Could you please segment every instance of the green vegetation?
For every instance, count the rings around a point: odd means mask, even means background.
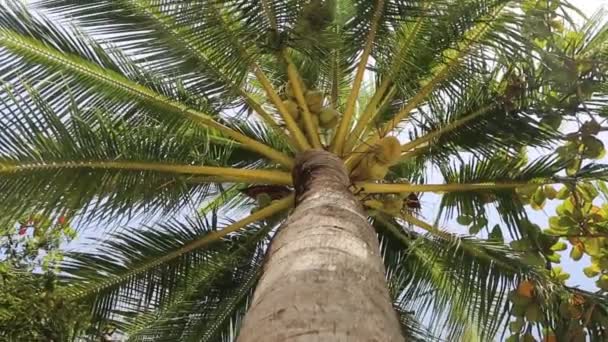
[[[17,225],[0,229],[0,253],[3,257],[0,263],[0,339],[11,341],[69,341],[75,338],[89,326],[87,306],[67,302],[58,287],[59,278],[58,267],[63,258],[61,244],[71,241],[75,236],[75,232],[70,226],[65,216],[59,216],[55,221],[40,215],[27,215]]]
[[[606,156],[603,135],[608,129],[608,26],[601,22],[605,12],[576,24],[581,15],[565,1],[551,0],[231,0],[227,1],[121,0],[42,0],[26,5],[10,0],[0,4],[0,201],[2,236],[1,293],[0,336],[16,339],[65,341],[79,333],[96,339],[114,327],[131,340],[234,341],[262,270],[266,248],[294,205],[291,175],[296,153],[319,147],[341,156],[351,175],[352,189],[366,209],[378,235],[391,295],[408,341],[432,341],[437,337],[490,340],[504,331],[507,341],[585,341],[606,341],[608,329],[608,167],[599,161]],[[82,222],[95,222],[100,237],[92,249],[60,253],[60,244],[73,238],[73,232],[55,217],[67,211]],[[569,275],[557,264],[568,253],[598,285],[595,293],[565,285]],[[543,210],[552,200],[558,209],[543,227],[530,221],[530,212]],[[33,212],[39,213],[23,239],[14,223]],[[439,206],[435,224],[417,213],[426,205]],[[134,219],[121,230],[103,230],[119,219]],[[467,226],[469,236],[454,235],[448,228],[457,225]],[[425,203],[425,192],[441,195],[440,203]],[[495,212],[501,221],[489,222]]]

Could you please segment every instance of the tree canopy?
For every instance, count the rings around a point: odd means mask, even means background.
[[[0,3],[0,212],[7,227],[24,215],[67,216],[102,226],[126,217],[134,220],[123,229],[102,233],[93,250],[70,251],[62,263],[61,295],[66,301],[89,306],[98,337],[110,323],[131,340],[233,340],[260,273],[267,245],[293,205],[291,170],[296,152],[322,147],[340,156],[351,173],[353,192],[359,197],[377,231],[395,309],[410,340],[430,341],[442,337],[488,340],[496,336],[527,341],[540,336],[546,341],[604,340],[608,329],[608,204],[608,168],[599,161],[606,155],[602,138],[608,115],[608,26],[602,21],[603,11],[579,24],[580,13],[565,1],[551,0],[196,0],[40,0],[25,6],[15,0]],[[559,267],[560,252],[571,246],[570,258],[588,260],[584,273],[597,281],[598,293],[565,286],[566,272]],[[432,223],[418,213],[426,192],[441,194],[439,216]],[[530,221],[529,210],[541,210],[548,201],[560,201],[556,212],[543,227]],[[467,237],[449,232],[454,223],[470,227]],[[501,222],[489,222],[493,211]]]

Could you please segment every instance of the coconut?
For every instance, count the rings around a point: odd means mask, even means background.
[[[383,208],[386,212],[394,214],[398,214],[401,210],[403,206],[403,200],[397,197],[390,197],[383,200]]]
[[[372,180],[379,180],[384,179],[387,174],[389,170],[389,166],[384,164],[376,163],[371,165],[371,166],[368,170],[369,179]]]
[[[294,120],[298,120],[300,113],[298,105],[293,101],[291,100],[285,100],[284,99],[283,104],[287,109],[288,113],[291,115]]]
[[[257,203],[260,208],[263,208],[269,205],[272,201],[272,199],[268,193],[261,193],[256,196],[256,201]]]
[[[397,163],[400,159],[401,155],[401,146],[399,140],[395,137],[390,136],[382,139],[376,144],[377,147],[376,158],[380,164],[393,165]]]
[[[306,92],[305,97],[306,102],[308,107],[310,111],[314,113],[318,113],[321,112],[323,103],[324,97],[322,92],[317,90],[310,90]]]
[[[320,126],[325,129],[331,129],[337,126],[339,122],[337,116],[330,121],[325,123],[321,123]]]
[[[319,120],[318,116],[314,115],[311,115],[311,119],[316,130],[319,126]],[[306,131],[306,128],[305,123],[303,117],[300,117],[299,121],[298,119],[298,126],[304,131]]]
[[[322,128],[328,129],[332,128],[336,126],[338,122],[338,118],[340,114],[339,112],[332,108],[324,108],[319,115],[319,123]]]

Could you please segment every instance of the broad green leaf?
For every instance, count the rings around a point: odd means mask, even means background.
[[[570,257],[575,261],[577,261],[581,259],[584,253],[584,252],[583,248],[577,245],[574,245],[571,250],[570,253]]]
[[[556,251],[563,251],[567,249],[567,244],[565,242],[561,241],[559,241],[559,242],[552,246],[551,249],[551,250]]]
[[[461,215],[457,218],[457,222],[461,225],[466,226],[470,225],[473,221],[473,217],[465,215]]]
[[[601,270],[598,265],[594,264],[591,264],[591,265],[584,268],[583,269],[584,274],[585,274],[587,277],[592,278],[598,275],[601,271]]]
[[[536,266],[541,267],[545,265],[545,261],[543,257],[536,253],[530,252],[526,253],[525,253],[523,258],[522,261],[527,264],[531,266]]]

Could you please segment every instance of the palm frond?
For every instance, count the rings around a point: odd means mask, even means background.
[[[196,337],[205,340],[217,337],[226,327],[226,321],[239,309],[239,305],[249,293],[256,280],[264,250],[260,248],[260,243],[266,236],[271,226],[246,233],[250,237],[241,243],[242,237],[229,243],[224,250],[210,257],[207,262],[192,268],[183,286],[173,292],[172,297],[159,305],[151,308],[145,308],[125,325],[126,332],[130,339],[135,341],[152,339],[159,340],[188,340]]]
[[[343,158],[350,172],[385,135],[405,139],[400,160],[381,181],[367,179],[357,184],[380,238],[390,292],[405,335],[412,340],[494,339],[513,313],[506,295],[525,279],[535,284],[535,296],[545,316],[539,326],[561,332],[560,306],[575,295],[606,317],[608,301],[600,295],[570,288],[551,275],[549,262],[541,266],[525,257],[539,250],[517,251],[495,238],[486,240],[451,234],[402,210],[383,211],[385,194],[442,191],[438,222],[460,216],[474,221],[471,234],[487,224],[487,210],[495,208],[503,222],[494,229],[534,240],[523,201],[523,186],[556,183],[572,186],[581,181],[608,180],[608,166],[584,162],[577,173],[567,167],[571,161],[548,155],[528,163],[525,151],[530,148],[553,149],[558,142],[579,139],[590,132],[563,133],[556,127],[564,119],[569,125],[591,119],[591,131],[605,123],[608,83],[604,71],[608,54],[608,28],[600,12],[580,26],[570,17],[577,11],[567,2],[492,0],[97,0],[37,0],[27,5],[11,0],[0,3],[0,210],[8,221],[28,211],[83,213],[85,219],[152,218],[197,206],[200,216],[125,229],[96,241],[93,251],[72,251],[63,265],[65,296],[91,305],[99,326],[110,320],[133,340],[234,340],[248,306],[273,229],[294,204],[289,171],[294,165],[292,154],[324,145]],[[306,90],[320,90],[331,107],[344,114],[337,128],[318,131],[306,101]],[[586,320],[589,335],[599,340],[606,338],[606,327]],[[272,198],[268,207],[258,203],[252,211],[253,197],[262,192]],[[299,113],[290,116],[285,100],[295,94]],[[435,184],[425,184],[437,171],[443,179]]]
[[[287,165],[291,164],[290,158],[254,140],[250,139],[222,124],[203,111],[158,92],[158,90],[125,77],[125,73],[110,69],[71,49],[61,49],[63,42],[71,40],[78,36],[71,32],[56,31],[52,36],[43,34],[43,29],[51,25],[50,23],[29,20],[22,22],[14,18],[15,9],[8,5],[0,11],[3,15],[0,19],[0,41],[3,47],[8,53],[4,56],[10,61],[21,61],[20,65],[26,72],[31,63],[38,67],[29,69],[31,78],[45,79],[47,75],[52,75],[60,72],[67,73],[75,82],[71,88],[80,92],[94,89],[97,97],[102,89],[101,95],[105,98],[110,97],[114,101],[119,100],[124,102],[135,102],[138,106],[142,106],[159,118],[159,113],[164,113],[160,118],[181,121],[197,123],[203,127],[216,129],[231,138],[242,143],[245,148],[255,150],[265,155],[272,155],[271,159]],[[0,74],[8,73],[20,73],[19,69],[14,67],[9,70],[0,71]],[[38,73],[32,74],[32,70]],[[66,99],[64,95],[59,97]]]
[[[505,149],[518,149],[525,146],[534,147],[547,147],[560,138],[560,134],[543,126],[530,114],[520,111],[507,110],[503,101],[505,95],[490,89],[488,85],[496,81],[490,78],[484,80],[473,81],[466,88],[459,91],[455,100],[448,103],[442,100],[429,102],[428,109],[420,109],[419,115],[413,115],[411,121],[413,128],[408,131],[410,141],[403,146],[405,154],[404,158],[416,156],[426,160],[433,160],[444,161],[453,156],[464,151],[491,156],[493,151]]]
[[[511,157],[510,161],[499,156],[494,158],[490,158],[461,163],[444,164],[440,169],[446,183],[475,182],[496,182],[507,181],[535,182],[552,181],[554,175],[565,168],[566,162],[554,156],[541,157],[525,166],[521,166],[521,159]],[[471,192],[455,192],[444,194],[441,200],[438,218],[442,217],[446,220],[452,218],[455,213],[469,213],[476,217],[485,217],[486,213],[485,207],[488,202],[488,194],[494,200],[490,201],[495,205],[502,220],[506,223],[510,233],[514,238],[522,235],[520,222],[527,217],[524,206],[514,189],[505,189],[501,190],[495,190]]]
[[[377,54],[373,55],[376,59],[378,74],[376,83],[379,83],[376,88],[372,97],[365,107],[354,128],[351,137],[349,137],[346,145],[349,150],[352,148],[356,140],[373,119],[383,99],[393,98],[391,92],[395,90],[393,78],[403,67],[407,62],[407,55],[411,54],[417,47],[425,45],[424,39],[430,34],[429,30],[431,26],[430,23],[434,15],[431,13],[432,9],[430,1],[425,1],[420,4],[421,8],[417,11],[429,10],[426,14],[418,13],[413,8],[405,12],[410,14],[412,20],[404,20],[399,27],[396,27],[394,35],[389,35],[387,44],[377,44],[376,48],[380,50]],[[392,58],[383,59],[387,55],[392,52],[382,50],[383,48],[388,50],[395,49],[392,53]],[[386,73],[381,71],[386,69]]]
[[[243,318],[253,294],[253,290],[261,274],[261,257],[256,269],[245,276],[242,283],[223,297],[217,308],[213,313],[209,315],[207,322],[198,322],[188,333],[189,337],[188,341],[214,341],[222,337],[227,337],[232,335],[231,331],[227,331],[226,327],[227,323],[236,322],[238,327]]]
[[[237,47],[230,43],[233,36],[216,24],[219,18],[216,12],[231,5],[206,0],[203,4],[183,4],[179,6],[174,4],[144,0],[99,1],[95,3],[87,4],[72,0],[44,0],[38,5],[51,14],[61,14],[58,18],[67,18],[63,15],[69,13],[70,22],[77,21],[79,25],[99,37],[112,36],[112,43],[130,54],[137,53],[140,57],[138,62],[145,63],[146,67],[153,72],[178,73],[192,81],[189,85],[193,89],[211,96],[218,96],[230,94],[230,88],[239,85],[245,80],[248,63],[239,63],[238,59],[240,55]],[[210,25],[200,26],[196,24],[202,15]],[[220,55],[230,57],[230,59],[216,57]]]
[[[458,236],[436,228],[417,219],[410,220],[413,224],[426,230],[428,234],[422,235],[400,224],[396,220],[377,215],[377,227],[387,241],[384,254],[390,254],[392,258],[386,258],[392,292],[399,300],[402,310],[413,310],[418,318],[427,321],[435,322],[437,329],[451,338],[464,334],[466,327],[472,324],[482,340],[489,338],[506,329],[508,318],[512,314],[506,295],[525,279],[532,281],[539,296],[538,302],[547,318],[544,326],[556,329],[560,319],[559,305],[566,298],[578,296],[591,305],[597,306],[598,310],[605,310],[607,302],[601,295],[590,293],[566,286],[552,277],[549,270],[533,265],[526,260],[525,255],[506,246],[498,239],[481,240],[470,237]],[[593,331],[602,336],[602,329]]]
[[[196,24],[180,19],[180,11],[169,6],[143,1],[117,1],[98,2],[91,6],[82,5],[79,1],[43,1],[41,5],[49,12],[71,12],[70,22],[75,19],[94,35],[114,35],[113,43],[119,45],[122,50],[133,51],[131,59],[149,72],[166,75],[167,78],[176,78],[180,89],[190,94],[204,94],[216,111],[223,109],[233,109],[242,112],[257,112],[269,126],[281,132],[274,119],[255,98],[256,89],[247,83],[248,64],[243,63],[223,64],[225,58],[219,59],[215,57],[226,52],[213,50],[198,33],[200,29]],[[233,7],[244,14],[259,8],[259,4],[235,3]],[[128,40],[122,38],[126,30],[130,32]],[[137,29],[132,30],[133,23],[137,23]],[[138,59],[138,54],[146,57]]]
[[[213,222],[201,217],[196,217],[182,222],[175,220],[159,224],[155,227],[144,227],[144,229],[126,229],[112,234],[106,239],[98,241],[100,245],[92,252],[69,252],[61,268],[69,279],[73,279],[66,285],[65,292],[69,297],[81,299],[98,298],[94,307],[107,318],[113,310],[119,311],[120,303],[126,303],[130,300],[136,303],[141,299],[153,303],[162,299],[163,291],[181,286],[191,270],[200,264],[202,265],[226,246],[228,242],[220,240],[197,253],[187,254],[168,263],[156,260],[192,241],[209,234],[216,230]],[[120,289],[131,289],[126,291]]]
[[[340,154],[343,152],[344,143],[346,142],[346,136],[351,127],[351,120],[354,114],[356,104],[363,81],[364,74],[366,70],[368,61],[374,44],[376,35],[380,29],[381,23],[383,22],[382,18],[386,9],[384,0],[380,0],[373,3],[373,12],[362,52],[359,58],[355,76],[350,94],[347,100],[344,112],[337,129],[332,144],[332,152]]]
[[[412,312],[406,311],[399,307],[394,308],[397,312],[402,327],[403,335],[404,339],[408,341],[421,342],[427,342],[443,341],[442,339],[435,336],[433,334],[429,329],[425,328],[422,323],[419,322]]]
[[[97,252],[91,253],[73,253],[69,255],[69,261],[65,263],[64,271],[74,279],[67,291],[66,295],[71,298],[93,298],[100,295],[103,301],[97,302],[97,306],[120,304],[125,295],[128,300],[131,289],[150,288],[152,292],[147,292],[150,296],[167,286],[172,287],[179,285],[186,273],[178,272],[176,276],[177,281],[167,284],[158,281],[156,275],[163,279],[164,271],[171,273],[173,269],[178,271],[192,262],[192,256],[200,252],[205,255],[207,247],[219,244],[229,236],[240,235],[239,231],[260,220],[277,223],[282,220],[282,213],[293,204],[293,195],[271,203],[271,204],[240,220],[227,225],[220,230],[217,230],[217,217],[213,214],[210,225],[208,219],[199,219],[199,225],[206,230],[199,234],[184,228],[183,223],[161,225],[158,229],[149,229],[133,234],[122,233],[102,243]],[[137,301],[143,298],[137,294],[133,300]]]
[[[370,221],[379,233],[380,246],[380,250],[386,269],[389,290],[394,303],[394,307],[398,315],[401,324],[404,337],[409,341],[443,341],[437,337],[418,320],[418,318],[413,311],[408,311],[400,302],[400,296],[402,288],[403,278],[403,274],[399,266],[402,260],[405,250],[402,244],[400,244],[391,236],[387,236],[383,230],[384,224],[383,220],[375,219]]]
[[[501,46],[500,51],[510,50],[513,59],[507,58],[507,65],[522,56],[527,56],[524,52],[526,43],[519,33],[513,31],[512,27],[517,25],[521,18],[509,5],[509,1],[474,1],[462,6],[452,6],[455,12],[462,11],[471,11],[462,17],[466,22],[461,23],[452,16],[454,12],[448,14],[445,23],[459,22],[456,30],[463,28],[455,35],[456,39],[451,41],[443,52],[436,52],[434,56],[441,56],[439,61],[423,64],[428,66],[426,75],[422,75],[418,78],[407,77],[409,83],[403,90],[398,103],[399,110],[386,116],[380,123],[384,123],[378,132],[372,131],[370,136],[357,148],[347,161],[349,166],[355,165],[363,153],[379,139],[398,127],[404,119],[408,118],[414,110],[424,108],[424,104],[433,98],[458,98],[459,90],[467,87],[468,83],[477,76],[488,72],[490,67],[486,63],[488,51],[493,50],[497,46]],[[439,28],[433,32],[440,33],[446,32],[446,28]],[[430,42],[424,46],[435,46],[434,42]],[[493,70],[500,66],[492,65]],[[435,41],[443,41],[437,37]]]
[[[445,91],[450,88],[450,84],[443,84],[451,75],[455,77],[451,82],[455,89],[461,88],[463,76],[481,71],[486,50],[490,50],[497,44],[502,44],[502,49],[512,49],[514,59],[522,49],[522,40],[519,35],[508,28],[518,21],[517,15],[508,6],[510,1],[471,1],[459,6],[451,6],[441,9],[445,12],[438,14],[437,26],[431,31],[432,35],[426,44],[420,44],[417,48],[422,50],[418,58],[427,57],[404,65],[413,67],[415,72],[405,72],[403,88],[409,92],[411,97],[399,112],[390,118],[386,125],[395,126],[440,86]],[[438,50],[430,51],[430,55],[438,59],[428,58],[429,49],[438,48]],[[392,77],[399,85],[399,77]],[[509,34],[507,39],[504,34],[506,30]],[[389,131],[384,128],[383,133]],[[442,8],[437,6],[432,9]]]
[[[577,173],[570,177],[555,177],[565,182],[572,181],[589,179],[590,180],[608,180],[608,165],[604,164],[589,163],[580,169]]]
[[[83,113],[70,103],[72,113],[62,118],[53,111],[33,93],[32,97],[36,102],[25,108],[18,107],[24,103],[3,103],[1,107],[6,113],[1,122],[0,145],[1,174],[0,191],[6,200],[1,203],[5,214],[19,215],[23,210],[51,211],[60,208],[72,210],[82,210],[108,218],[135,212],[160,210],[166,212],[177,209],[186,204],[201,200],[218,185],[211,182],[198,183],[191,177],[203,175],[216,177],[218,181],[247,182],[245,170],[235,168],[232,176],[229,169],[216,166],[228,165],[236,158],[239,166],[247,167],[248,163],[242,150],[236,150],[236,156],[231,156],[233,149],[230,144],[213,144],[214,137],[207,134],[191,134],[179,131],[174,133],[163,126],[141,127],[122,120],[107,121],[107,116],[95,111]],[[284,181],[290,182],[291,175],[284,173]],[[273,182],[269,178],[261,183]],[[258,166],[264,166],[256,159]]]
[[[393,241],[393,247],[400,256],[395,263],[388,265],[393,269],[392,280],[397,305],[405,311],[412,311],[419,320],[433,322],[434,334],[456,339],[464,333],[465,322],[475,322],[482,336],[494,336],[502,325],[505,316],[506,292],[515,285],[519,273],[524,271],[506,266],[516,254],[500,245],[461,238],[452,237],[447,233],[442,237],[424,236],[409,232],[406,228],[402,228],[396,221],[380,220],[382,236]],[[496,257],[504,253],[505,263],[494,263],[493,260],[501,260]],[[480,258],[479,254],[487,257]]]

